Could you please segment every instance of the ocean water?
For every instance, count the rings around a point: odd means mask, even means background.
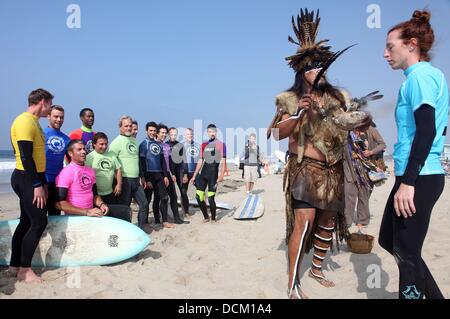
[[[12,150],[0,150],[0,193],[9,193],[13,191],[11,187],[10,182],[11,175],[15,167],[15,158],[14,154]]]

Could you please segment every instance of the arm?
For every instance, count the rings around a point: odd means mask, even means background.
[[[414,112],[416,127],[416,131],[411,150],[406,170],[401,179],[402,181],[398,190],[394,197],[394,207],[398,216],[402,215],[406,218],[415,213],[414,196],[415,189],[414,186],[421,169],[427,158],[431,149],[436,134],[435,123],[435,109],[428,105],[423,105]]]
[[[20,155],[21,161],[24,168],[25,172],[31,180],[35,188],[39,187],[43,185],[43,183],[39,177],[37,171],[35,162],[33,158],[33,141],[19,141],[17,142]]]
[[[275,129],[273,135],[275,140],[279,141],[284,139],[290,136],[294,130],[298,123],[298,119],[289,119],[291,116],[287,113],[282,116],[280,123],[275,124]]]
[[[416,125],[416,131],[411,150],[407,167],[401,182],[407,185],[414,186],[418,175],[430,152],[436,134],[435,121],[435,109],[428,105],[422,105],[419,109],[414,112],[414,114]]]
[[[274,138],[278,141],[286,138],[290,136],[293,132],[299,122],[303,120],[306,112],[303,111],[298,117],[293,117],[291,120],[291,115],[285,112],[281,117],[281,122],[275,123],[274,128],[279,130],[274,130]],[[305,94],[298,102],[298,109],[303,110],[308,110],[313,102],[311,94]],[[277,103],[278,112],[282,112],[282,108]]]
[[[220,170],[219,176],[217,181],[220,182],[224,180],[224,176],[226,169],[226,158],[222,158],[220,164],[221,167]]]
[[[96,208],[90,209],[85,209],[76,207],[67,201],[67,196],[68,190],[67,188],[57,187],[56,190],[58,200],[55,204],[55,207],[60,210],[74,215],[89,216],[101,216],[102,214],[100,210]]]
[[[116,196],[120,195],[120,194],[122,190],[122,176],[121,169],[119,168],[117,168],[115,172],[115,178],[117,182],[117,183],[114,190],[114,195]]]
[[[41,181],[37,172],[36,165],[32,156],[33,152],[33,142],[28,140],[24,141],[21,140],[17,142],[22,164],[24,168],[25,172],[28,177],[32,182],[34,189],[34,193],[33,204],[36,204],[38,208],[42,209],[45,207],[47,200],[47,195],[43,185],[45,184],[45,180]]]
[[[203,163],[203,158],[199,158],[197,163],[195,171],[191,180],[191,184],[193,184],[196,178],[196,177],[200,171],[202,167]]]

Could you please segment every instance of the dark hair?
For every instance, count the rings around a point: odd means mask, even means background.
[[[209,124],[207,127],[207,129],[217,129],[216,125],[214,124]]]
[[[168,128],[165,124],[161,123],[159,124],[158,124],[157,128],[157,132],[159,133],[161,129],[166,129],[164,130],[168,131]]]
[[[138,125],[138,122],[134,120],[132,122],[133,125]]]
[[[150,121],[152,122],[148,122],[146,125],[146,132],[150,126],[151,127],[157,128],[158,126],[159,125],[155,123],[157,122]]]
[[[178,132],[178,129],[174,127],[170,127],[168,131],[169,131],[169,132],[173,130],[177,130]]]
[[[85,114],[85,113],[90,111],[91,112],[94,114],[94,111],[90,108],[84,108],[80,111],[79,116],[79,117],[83,117]]]
[[[47,102],[53,99],[54,97],[51,93],[44,89],[40,88],[35,90],[34,90],[29,94],[28,99],[28,106],[35,105],[39,103],[39,102],[43,100],[46,102]]]
[[[420,60],[425,61],[430,61],[431,59],[429,52],[433,45],[435,39],[434,32],[429,21],[431,17],[431,13],[425,10],[423,11],[415,10],[410,20],[398,24],[389,30],[388,34],[398,29],[400,33],[400,39],[404,40],[404,44],[405,43],[409,42],[412,38],[416,38],[418,42],[418,46],[420,51]]]
[[[75,139],[70,141],[67,147],[67,152],[72,151],[72,150],[74,146],[75,145],[80,143],[84,145],[86,144],[82,141],[84,140],[79,139]]]
[[[345,107],[345,99],[342,93],[336,88],[331,85],[324,76],[325,82],[318,85],[318,90],[328,94],[335,98],[340,102],[342,107]],[[307,93],[305,84],[304,73],[300,72],[296,72],[295,81],[292,87],[287,90],[296,94],[298,98],[300,98]]]
[[[64,108],[62,106],[58,105],[53,105],[52,104],[50,113],[54,110],[55,110],[59,111],[64,112]]]
[[[99,139],[104,139],[108,140],[108,138],[106,134],[102,132],[99,132],[95,134],[92,140],[93,144],[96,144]]]

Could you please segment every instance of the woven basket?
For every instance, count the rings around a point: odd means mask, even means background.
[[[347,243],[352,252],[352,253],[359,254],[369,254],[373,248],[374,242],[374,236],[368,235],[366,234],[352,233],[347,240]]]

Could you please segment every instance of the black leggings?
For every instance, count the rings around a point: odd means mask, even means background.
[[[167,193],[169,197],[171,210],[175,221],[179,221],[181,220],[179,214],[178,201],[178,197],[176,192],[176,188],[175,184],[171,178],[169,178],[169,185],[167,188]]]
[[[215,196],[217,188],[218,173],[208,173],[204,175],[199,173],[195,181],[195,185],[197,189],[196,193],[196,197],[199,207],[201,210],[205,219],[210,219],[207,211],[207,206],[205,200],[205,192],[207,187],[208,189],[207,197],[210,209],[211,215],[212,220],[216,220],[216,207]]]
[[[47,209],[45,208],[41,209],[32,203],[34,198],[34,188],[31,180],[24,171],[15,170],[12,175],[11,180],[11,184],[14,191],[18,196],[20,201],[20,221],[16,229],[12,238],[12,248],[10,266],[15,267],[22,267],[27,268],[31,267],[31,263],[34,253],[42,235],[47,225]],[[43,182],[45,180],[45,176],[43,174],[39,174]]]
[[[394,196],[400,185],[401,181],[401,177],[397,177],[393,188],[386,205],[380,229],[379,240],[379,244],[386,250],[393,255],[397,263],[400,275],[399,288],[399,299],[421,299],[425,297],[428,299],[442,299],[444,298],[427,266],[421,256],[422,246],[428,230],[432,209],[442,193],[444,187],[445,179],[444,175],[418,176],[415,186],[414,204],[417,212],[411,217],[406,218],[397,216],[394,209]]]
[[[168,201],[169,197],[164,182],[164,174],[157,172],[147,172],[145,178],[147,182],[151,182],[153,188],[149,189],[148,187],[145,191],[148,203],[150,202],[154,193],[153,204],[153,212],[156,225],[161,223],[160,212],[161,212],[163,222],[168,222],[168,216],[167,212],[168,208]]]
[[[180,171],[177,175],[177,184],[180,191],[181,197],[181,202],[184,215],[188,215],[189,213],[189,205],[188,190],[190,182],[193,176],[193,172],[191,173],[187,173],[188,178],[188,182],[187,183],[183,183],[183,173],[182,175]]]
[[[112,204],[113,205],[108,204],[109,210],[108,214],[106,216],[120,219],[126,221],[131,222],[131,209],[129,206]]]
[[[48,216],[57,216],[61,215],[61,211],[57,209],[55,207],[57,196],[55,183],[50,183],[46,186],[48,187],[48,191],[47,208]]]

